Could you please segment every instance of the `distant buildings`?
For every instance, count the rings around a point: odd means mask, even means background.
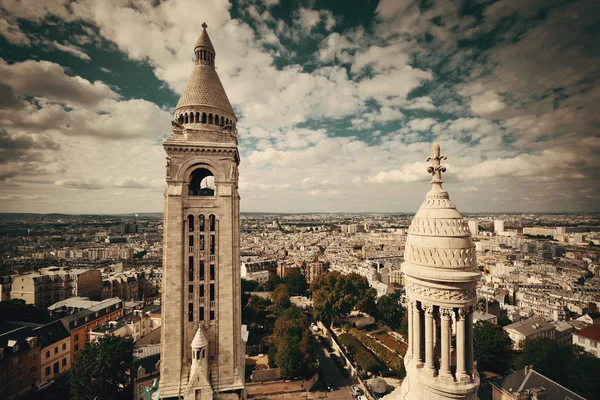
[[[520,348],[525,340],[537,339],[546,337],[554,339],[555,335],[555,327],[553,324],[546,321],[542,318],[536,316],[531,318],[508,325],[502,328],[507,332],[513,343],[513,348],[517,349]]]
[[[504,220],[494,220],[494,233],[499,234],[501,234],[503,231],[504,233]]]
[[[33,330],[32,326],[26,324],[9,322],[5,322],[0,329],[0,399],[12,400],[18,395],[22,394],[30,390],[33,385],[40,382],[40,343]]]
[[[95,269],[67,268],[50,267],[40,269],[39,272],[35,272],[24,274],[12,275],[12,279],[10,293],[10,299],[23,299],[27,304],[31,304],[41,308],[46,308],[52,304],[70,297],[87,297],[93,300],[100,300],[101,296],[102,279],[100,270]]]
[[[472,235],[477,235],[479,234],[479,230],[478,221],[476,220],[469,220],[468,223],[469,230],[470,230]]]
[[[583,348],[588,352],[598,358],[600,358],[600,351],[598,343],[600,342],[600,325],[591,325],[573,333],[572,338],[572,343],[579,346]]]

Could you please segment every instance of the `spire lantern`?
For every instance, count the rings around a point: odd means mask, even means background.
[[[203,30],[200,35],[194,47],[195,59],[195,65],[208,65],[214,67],[214,61],[216,53],[206,29],[209,26],[204,22],[202,25]]]

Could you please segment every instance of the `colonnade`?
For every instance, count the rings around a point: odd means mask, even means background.
[[[430,375],[461,380],[472,375],[474,367],[473,358],[473,307],[459,307],[447,308],[429,303],[414,300],[410,300],[408,310],[408,323],[409,337],[406,357],[410,359],[420,368]],[[455,322],[454,336],[452,327]],[[453,346],[455,351],[453,356],[452,351]]]

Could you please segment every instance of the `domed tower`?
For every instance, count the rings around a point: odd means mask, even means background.
[[[245,345],[242,339],[241,312],[240,240],[238,178],[239,153],[237,147],[236,117],[215,69],[215,50],[203,23],[203,30],[194,47],[194,66],[189,80],[175,109],[171,136],[162,144],[167,154],[165,203],[164,216],[160,395],[162,399],[195,399],[244,398],[244,363]]]
[[[431,188],[409,227],[405,251],[405,261],[403,265],[408,303],[409,344],[405,359],[407,375],[400,389],[392,395],[390,399],[477,399],[477,390],[479,386],[479,377],[473,361],[473,307],[476,302],[476,287],[481,275],[476,263],[476,253],[468,226],[442,187],[441,173],[447,170],[439,162],[447,157],[440,154],[440,146],[434,142],[432,156],[426,159],[434,164],[427,169],[432,175]]]

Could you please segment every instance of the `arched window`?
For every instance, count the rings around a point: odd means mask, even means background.
[[[215,215],[211,214],[209,217],[209,223],[210,231],[213,232],[215,231]]]
[[[225,121],[225,125],[228,126],[229,126],[229,121],[228,117]]]
[[[180,114],[178,119],[180,124],[183,124],[184,119],[183,114]]]
[[[188,217],[188,221],[189,231],[192,232],[194,231],[194,217],[193,215],[189,215]]]
[[[202,114],[202,123],[205,124],[207,123],[207,115],[204,111]]]
[[[208,124],[213,124],[213,115],[210,113],[209,112],[208,119]]]
[[[189,114],[185,113],[185,123],[187,124],[189,122],[188,115]]]
[[[194,123],[194,113],[192,112],[188,115],[190,115],[190,123]]]
[[[198,112],[196,112],[195,121],[197,123],[201,122],[200,121],[200,113]]]
[[[198,168],[192,172],[188,189],[188,196],[215,196],[215,189],[214,176],[208,169],[204,168]]]
[[[214,123],[215,125],[219,125],[219,121],[220,121],[219,115],[215,115],[215,119]]]
[[[204,232],[205,228],[205,218],[203,214],[199,215],[199,230],[200,232]]]

